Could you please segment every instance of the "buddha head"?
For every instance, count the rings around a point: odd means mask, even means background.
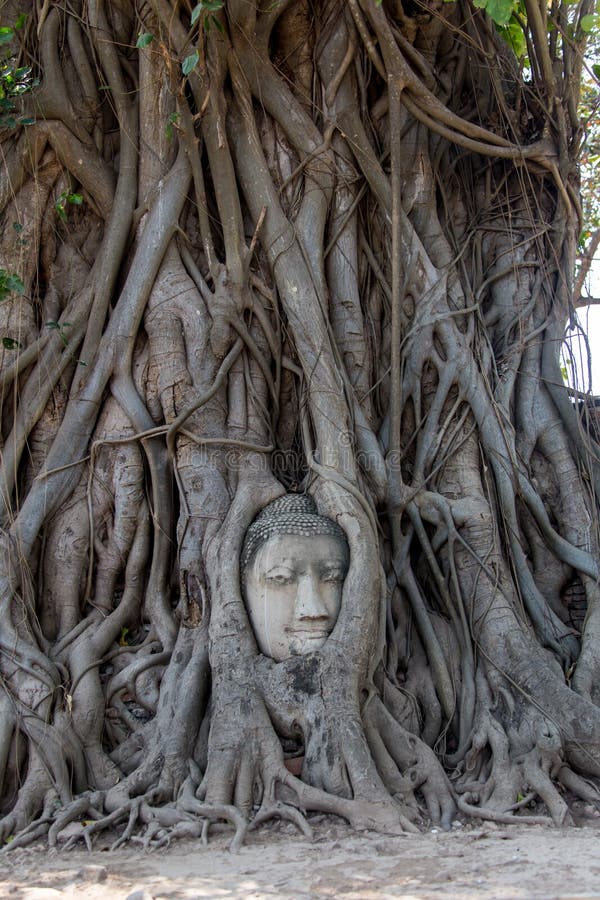
[[[241,558],[242,592],[260,652],[278,662],[293,656],[303,655],[323,647],[336,622],[341,604],[343,584],[349,566],[349,551],[344,531],[332,520],[319,514],[314,500],[307,494],[287,494],[265,507],[249,527],[245,537]]]

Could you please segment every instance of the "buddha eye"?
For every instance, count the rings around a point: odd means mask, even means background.
[[[321,581],[328,583],[339,583],[343,582],[344,578],[343,573],[339,570],[329,570],[324,572],[321,576]]]
[[[268,574],[265,579],[267,583],[272,584],[279,586],[289,585],[289,584],[293,583],[294,579],[293,575],[290,573],[280,573],[276,573]]]

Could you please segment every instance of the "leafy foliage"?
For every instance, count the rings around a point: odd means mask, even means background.
[[[150,33],[146,32],[144,33],[140,33],[137,40],[136,45],[137,48],[142,49],[150,45],[154,40],[154,36]]]
[[[55,209],[60,219],[65,222],[68,221],[68,205],[79,206],[83,205],[83,196],[78,193],[72,193],[67,191],[63,191],[55,204]]]
[[[600,23],[600,16],[593,14],[589,14],[584,16],[583,16],[580,22],[580,27],[583,32],[587,34],[591,33],[597,28]]]
[[[18,275],[9,273],[4,269],[0,267],[0,302],[6,299],[12,292],[20,295],[24,294],[25,288],[21,279]]]
[[[182,62],[182,71],[183,75],[187,77],[195,68],[198,63],[199,59],[199,54],[196,49],[192,54],[188,55]]]
[[[224,0],[204,0],[193,8],[191,16],[191,24],[193,25],[200,20],[205,30],[209,32],[211,23],[221,31],[223,30],[223,26],[215,14],[224,7]]]
[[[15,67],[11,59],[0,64],[0,127],[13,128],[18,125],[27,125],[34,124],[35,119],[21,115],[15,115],[17,108],[16,100],[24,94],[29,93],[39,82],[32,77],[32,68],[28,66]],[[6,29],[1,29],[0,34],[0,40],[5,35]],[[12,29],[9,29],[12,37]]]
[[[474,6],[481,9],[485,9],[488,14],[497,25],[504,26],[508,25],[516,5],[514,0],[474,0]]]

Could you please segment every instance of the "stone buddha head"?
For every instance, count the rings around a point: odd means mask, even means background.
[[[344,531],[332,520],[319,514],[314,500],[308,494],[287,494],[265,507],[249,527],[245,537],[241,558],[242,592],[260,652],[278,662],[293,656],[302,655],[321,648],[333,629],[341,606],[343,584],[349,566],[349,550]]]

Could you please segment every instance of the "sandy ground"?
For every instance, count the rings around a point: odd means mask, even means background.
[[[446,833],[434,829],[422,834],[387,838],[373,833],[357,834],[335,819],[322,817],[315,827],[315,840],[311,843],[288,824],[274,823],[252,833],[238,855],[229,854],[226,835],[219,835],[206,847],[192,840],[180,841],[165,850],[146,854],[134,846],[108,853],[109,841],[98,843],[91,854],[81,850],[51,854],[40,848],[0,855],[0,897],[4,900],[97,900],[104,897],[119,900],[185,900],[211,898],[255,900],[262,898],[346,898],[350,900],[401,897],[413,900],[493,898],[560,898],[566,900],[600,897],[600,828],[589,825],[558,830],[534,826],[461,825]]]

